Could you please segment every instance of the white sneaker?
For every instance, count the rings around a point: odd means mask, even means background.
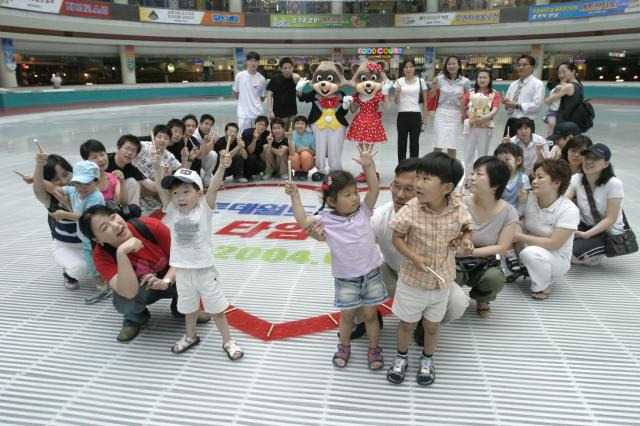
[[[249,180],[243,177],[241,177],[233,180],[238,183],[247,183],[248,181]]]
[[[271,179],[272,175],[271,173],[265,173],[261,178],[262,180],[266,180]]]

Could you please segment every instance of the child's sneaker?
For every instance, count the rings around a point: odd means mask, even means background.
[[[423,354],[419,360],[419,367],[417,375],[417,383],[420,385],[431,385],[435,380],[435,369],[432,357],[425,357]]]
[[[93,304],[111,296],[112,290],[108,283],[103,283],[105,284],[100,284],[96,285],[96,292],[90,296],[85,298],[85,304]]]
[[[408,364],[408,356],[404,356],[396,355],[392,365],[387,372],[387,379],[391,382],[395,384],[399,384],[403,382]]]
[[[64,286],[65,288],[71,290],[75,290],[79,288],[79,284],[77,280],[71,277],[67,274],[63,272]]]

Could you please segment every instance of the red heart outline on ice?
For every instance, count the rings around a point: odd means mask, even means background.
[[[245,333],[265,341],[277,340],[321,332],[337,328],[340,316],[340,312],[333,312],[314,317],[279,323],[272,323],[251,314],[240,308],[230,305],[225,311],[229,324]],[[222,187],[218,191],[256,187],[285,187],[280,183],[251,183],[239,185],[229,185]],[[378,311],[384,316],[391,314],[391,306],[394,299],[389,299],[378,306]],[[307,184],[297,184],[297,188],[315,191],[319,191],[319,186]],[[165,214],[162,212],[155,212],[151,215],[159,219]],[[359,187],[359,192],[367,192],[367,187]],[[383,186],[380,190],[390,190],[389,186]]]

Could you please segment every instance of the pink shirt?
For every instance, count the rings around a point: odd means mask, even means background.
[[[362,201],[359,210],[348,216],[340,216],[331,211],[321,210],[316,219],[324,225],[324,235],[331,252],[332,266],[332,272],[335,278],[353,278],[365,275],[382,264],[382,259],[376,246],[375,237],[370,221],[373,211]]]
[[[118,182],[117,178],[111,173],[107,171],[107,179],[109,184],[105,191],[101,190],[104,198],[104,202],[113,201],[115,197],[115,189]]]

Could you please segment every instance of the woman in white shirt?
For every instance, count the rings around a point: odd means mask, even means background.
[[[524,230],[516,232],[514,241],[527,246],[519,252],[520,260],[531,278],[532,297],[537,300],[547,299],[555,280],[565,275],[570,268],[571,255],[574,233],[577,229],[580,215],[577,207],[567,198],[563,196],[569,185],[571,177],[571,171],[568,164],[562,160],[546,159],[534,166],[534,179],[532,183],[532,193],[528,196],[523,223]]]
[[[433,80],[430,95],[436,98],[436,90],[439,90],[438,101],[434,121],[434,140],[433,144],[435,152],[440,152],[444,149],[447,149],[447,154],[454,158],[456,157],[456,152],[461,135],[462,123],[462,111],[461,107],[464,94],[470,90],[470,81],[465,77],[461,75],[461,63],[459,57],[451,56],[445,60],[445,70]]]
[[[397,79],[394,85],[395,93],[395,102],[398,106],[397,126],[398,142],[398,163],[406,158],[407,142],[407,136],[409,136],[409,158],[415,158],[419,157],[419,140],[421,129],[426,112],[422,114],[423,105],[426,105],[426,94],[427,86],[424,80],[415,75],[415,63],[413,58],[405,58],[402,67],[405,76]]]
[[[565,195],[570,199],[574,199],[580,212],[580,225],[574,237],[572,262],[576,263],[592,265],[599,263],[604,256],[604,233],[616,235],[624,232],[624,224],[622,210],[622,204],[624,193],[622,181],[615,176],[610,160],[611,152],[606,145],[598,143],[582,151],[583,161],[582,165],[583,173],[574,174],[571,179],[570,185]],[[591,193],[597,212],[595,218],[590,204],[587,190]]]

